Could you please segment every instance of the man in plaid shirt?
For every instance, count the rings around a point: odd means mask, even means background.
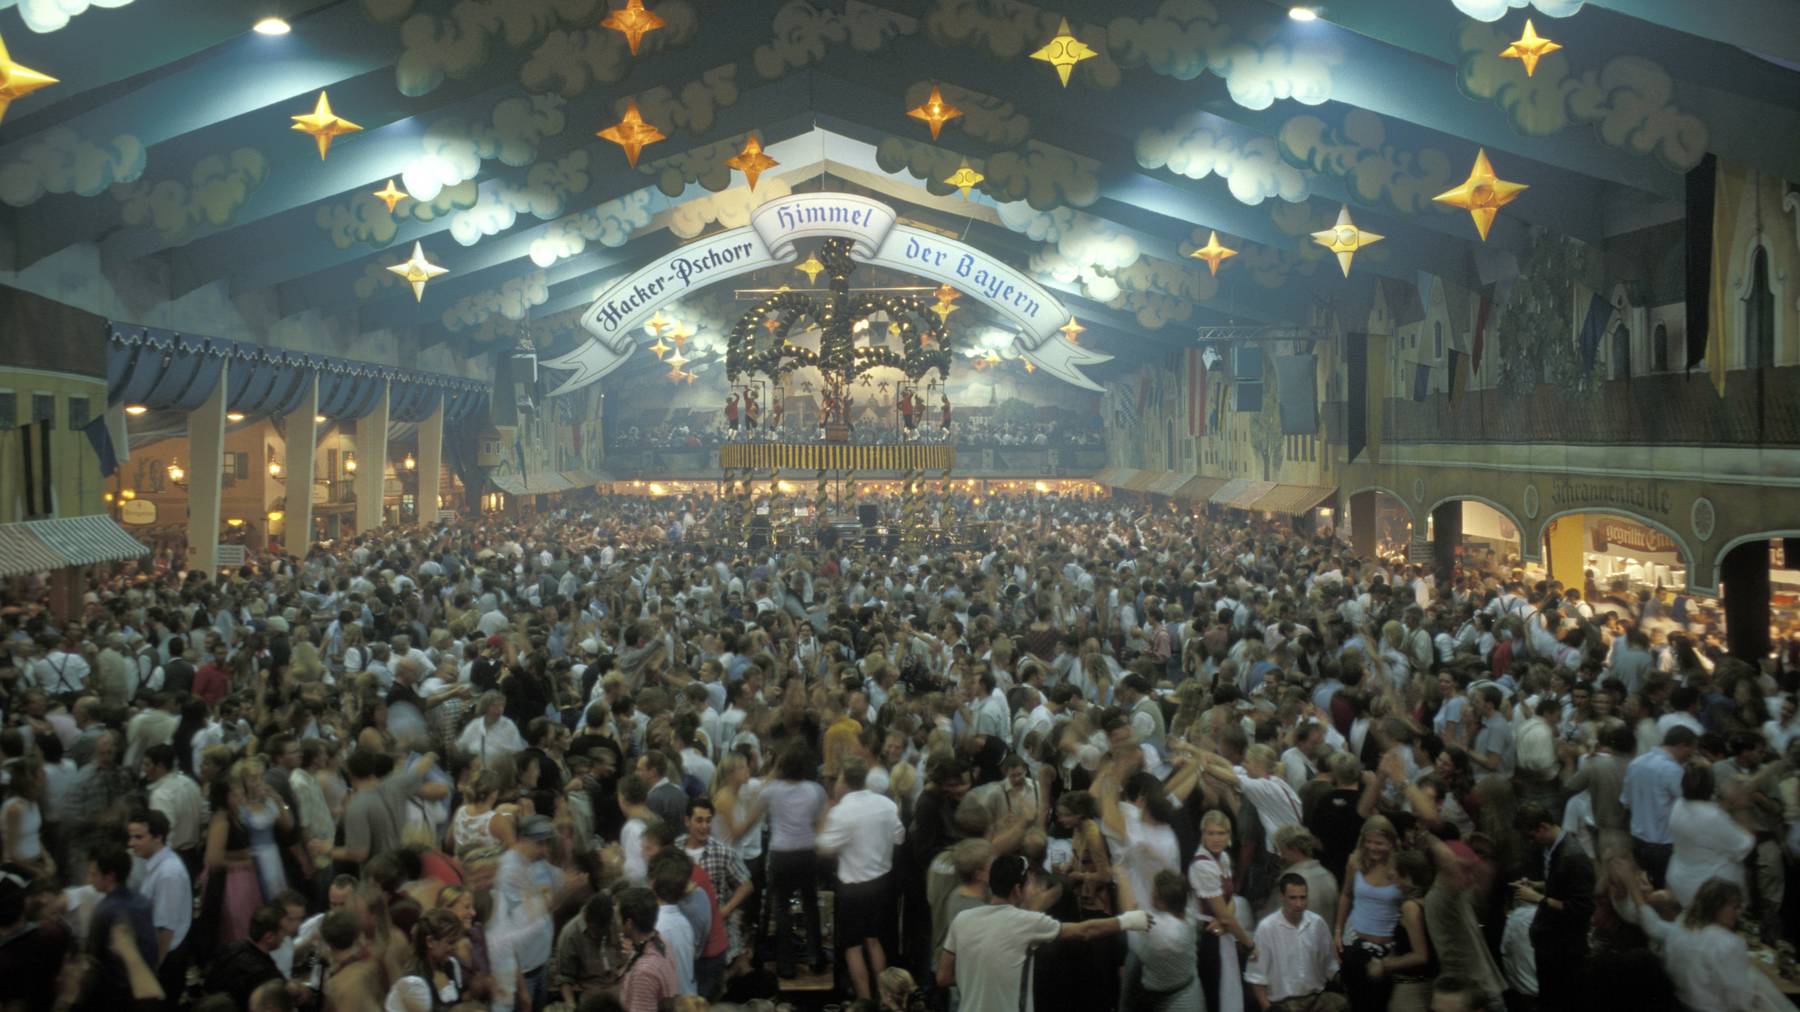
[[[687,832],[675,842],[710,877],[719,905],[719,920],[726,925],[727,943],[723,952],[712,954],[705,953],[713,946],[703,945],[703,956],[696,963],[695,973],[698,982],[721,980],[724,968],[744,950],[745,942],[742,920],[737,914],[754,890],[748,868],[735,847],[712,837],[711,832],[714,811],[710,799],[701,798],[690,801],[685,824]]]

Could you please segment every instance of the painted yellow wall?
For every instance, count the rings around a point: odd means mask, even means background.
[[[33,370],[0,369],[0,392],[14,394],[14,415],[0,419],[0,427],[7,429],[1,437],[15,440],[0,459],[0,523],[21,520],[18,501],[22,492],[14,427],[32,420],[34,399],[40,394],[54,397],[54,431],[52,437],[52,473],[59,516],[93,515],[104,511],[101,495],[104,490],[97,457],[83,432],[70,428],[70,398],[87,398],[86,422],[105,410],[107,389],[103,380],[93,377]]]

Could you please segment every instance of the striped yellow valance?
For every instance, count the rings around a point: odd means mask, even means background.
[[[720,466],[726,470],[863,471],[945,471],[955,467],[955,447],[942,444],[876,445],[834,444],[750,443],[725,445],[720,448]]]

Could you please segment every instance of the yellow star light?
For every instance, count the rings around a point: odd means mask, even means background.
[[[887,334],[889,338],[900,338],[903,332],[899,323],[893,322],[889,322],[887,326]]]
[[[1224,246],[1219,243],[1216,231],[1211,231],[1206,245],[1192,252],[1190,256],[1203,261],[1207,263],[1212,275],[1215,277],[1222,261],[1237,255],[1237,251]]]
[[[4,44],[4,40],[0,38],[0,117],[2,119],[11,102],[52,84],[58,83],[58,79],[23,66],[13,61]]]
[[[971,189],[984,180],[985,176],[975,170],[965,161],[957,171],[943,181],[947,184],[958,187],[962,190],[965,200],[969,199]]]
[[[683,374],[683,381],[689,385],[692,385],[695,381],[696,377],[696,373],[692,371],[688,371]]]
[[[666,27],[666,22],[656,14],[645,9],[642,0],[628,0],[624,8],[612,10],[601,23],[602,27],[617,31],[625,36],[630,52],[634,57],[637,53],[644,34]]]
[[[1363,231],[1357,228],[1351,217],[1348,207],[1344,204],[1333,228],[1312,233],[1313,241],[1335,253],[1344,276],[1348,276],[1355,252],[1383,239],[1382,235]]]
[[[680,348],[684,347],[687,341],[694,336],[695,332],[692,328],[685,325],[676,329],[671,333],[670,338],[676,347]]]
[[[1079,344],[1079,335],[1084,332],[1086,328],[1080,325],[1074,317],[1071,317],[1069,321],[1059,329],[1071,343]]]
[[[819,260],[815,254],[809,254],[808,258],[795,266],[796,270],[807,275],[810,284],[816,284],[816,277],[826,269],[824,264]]]
[[[671,350],[670,346],[664,343],[660,336],[659,336],[656,342],[649,347],[649,350],[661,361],[667,353]]]
[[[944,100],[937,85],[933,87],[925,103],[908,110],[908,115],[929,124],[933,140],[936,141],[945,122],[963,115],[962,111]]]
[[[1466,209],[1470,212],[1482,240],[1485,241],[1499,208],[1511,202],[1527,185],[1497,178],[1484,149],[1479,149],[1474,165],[1468,178],[1460,185],[1434,197],[1434,201]]]
[[[666,139],[665,135],[655,126],[644,121],[635,100],[628,100],[626,112],[619,123],[599,131],[596,136],[619,145],[625,152],[630,166],[635,166],[642,149],[646,146]]]
[[[292,129],[309,134],[316,139],[321,159],[325,159],[332,141],[336,136],[362,131],[362,127],[338,116],[331,109],[326,92],[322,90],[319,95],[313,113],[290,116],[294,121]]]
[[[397,187],[394,179],[389,179],[382,190],[374,191],[372,195],[383,202],[391,214],[402,199],[409,199],[409,194]]]
[[[659,337],[666,331],[670,330],[675,326],[674,322],[669,320],[661,315],[659,310],[645,323],[645,329],[654,335]]]
[[[1543,56],[1563,48],[1560,44],[1537,35],[1531,20],[1527,18],[1522,36],[1499,54],[1503,58],[1519,59],[1523,65],[1528,77],[1534,74],[1537,63]]]
[[[690,361],[688,358],[683,355],[678,349],[675,353],[663,360],[672,367],[678,370]]]
[[[429,262],[422,250],[422,243],[416,242],[412,257],[404,263],[388,267],[389,271],[395,273],[410,283],[417,301],[421,301],[426,283],[433,278],[448,272],[447,269]]]
[[[939,316],[941,321],[947,323],[948,316],[957,311],[959,307],[955,306],[952,302],[941,300],[929,308]]]
[[[754,134],[747,138],[741,151],[735,156],[724,161],[725,166],[744,172],[751,189],[755,189],[758,177],[762,172],[781,163],[765,154],[759,140]]]
[[[1029,375],[1037,371],[1035,365],[1028,359],[1021,359],[1025,370]]]
[[[773,334],[781,326],[779,318],[775,316],[767,316],[764,320],[762,325]]]
[[[1060,24],[1057,35],[1037,51],[1031,54],[1031,58],[1049,63],[1055,67],[1063,86],[1067,86],[1072,70],[1077,63],[1098,55],[1095,51],[1072,35],[1068,21],[1065,17]]]
[[[936,299],[940,302],[952,302],[961,297],[961,293],[952,286],[947,283],[942,283],[934,292]]]

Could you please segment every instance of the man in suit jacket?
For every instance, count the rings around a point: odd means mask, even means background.
[[[1544,877],[1542,883],[1522,880],[1513,884],[1518,901],[1538,906],[1530,928],[1539,985],[1539,1007],[1548,1011],[1563,1009],[1574,1010],[1582,1007],[1581,971],[1587,955],[1587,933],[1594,910],[1595,869],[1590,858],[1563,831],[1542,806],[1527,803],[1517,813],[1516,828],[1543,852]]]
[[[652,749],[639,758],[636,773],[649,789],[647,804],[651,811],[671,827],[678,828],[685,824],[688,796],[680,785],[669,779],[670,764],[666,755],[659,751]]]

